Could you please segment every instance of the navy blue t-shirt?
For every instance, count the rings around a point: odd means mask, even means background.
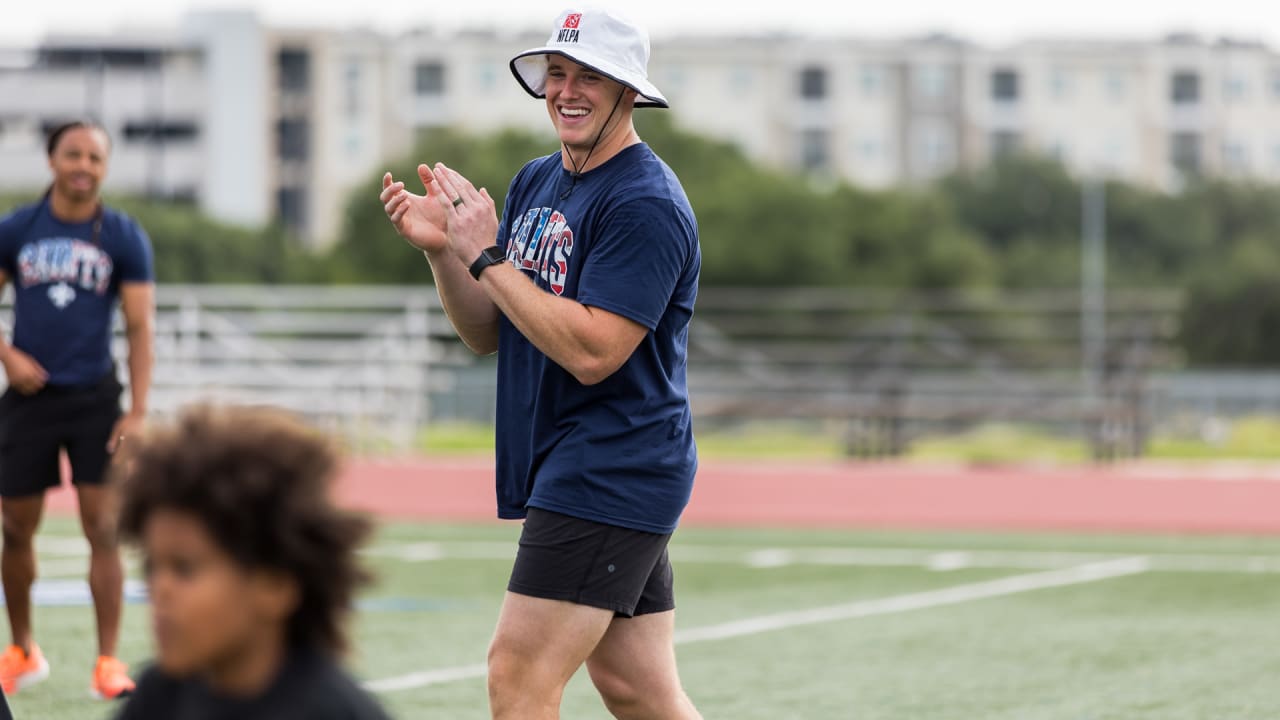
[[[152,252],[149,239],[139,225],[126,214],[107,208],[103,212],[101,226],[95,245],[93,227],[95,222],[67,223],[53,217],[47,200],[18,209],[0,220],[0,266],[15,288],[13,346],[32,356],[48,373],[50,386],[90,386],[103,379],[112,369],[110,349],[112,318],[121,282],[153,282]]]
[[[586,387],[529,342],[504,316],[500,322],[496,443],[498,516],[519,519],[529,506],[646,532],[671,533],[689,499],[697,463],[686,380],[687,334],[697,292],[700,257],[695,216],[674,172],[644,144],[635,144],[580,177],[566,198],[572,180],[558,153],[529,162],[512,181],[498,235],[509,261],[547,292],[629,318],[651,330],[620,369],[598,384]]]

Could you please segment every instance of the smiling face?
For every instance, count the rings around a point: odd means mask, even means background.
[[[284,629],[293,604],[292,588],[271,574],[242,567],[217,544],[197,516],[177,510],[157,509],[146,522],[143,535],[146,580],[151,604],[158,665],[177,677],[198,674],[217,676],[245,663],[247,658],[263,651],[263,643],[283,643]]]
[[[54,192],[76,204],[91,202],[97,198],[100,186],[107,172],[109,142],[105,132],[98,128],[86,126],[69,129],[60,136],[49,158],[49,165],[54,177]]]
[[[548,111],[561,143],[576,157],[580,151],[584,157],[596,146],[594,158],[598,155],[611,156],[632,132],[631,117],[636,96],[635,91],[597,72],[558,55],[549,55],[548,60],[545,94]]]

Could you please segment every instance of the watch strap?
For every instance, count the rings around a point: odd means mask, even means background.
[[[484,249],[479,256],[469,267],[469,271],[473,278],[478,281],[483,270],[493,265],[499,264],[505,260],[505,251],[497,245],[493,245]]]

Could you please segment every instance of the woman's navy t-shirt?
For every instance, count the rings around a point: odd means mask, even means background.
[[[505,518],[523,518],[529,506],[599,522],[654,533],[672,533],[690,496],[697,463],[686,380],[687,334],[697,292],[700,257],[695,216],[680,183],[668,166],[643,143],[629,146],[598,167],[573,179],[557,153],[531,161],[516,175],[509,189],[497,243],[506,248],[508,261],[547,292],[629,318],[651,330],[620,369],[598,384],[586,387],[536,348],[504,316],[500,324],[496,442],[498,515]]]
[[[93,386],[110,372],[113,363],[110,349],[112,318],[121,283],[148,283],[153,281],[152,251],[149,239],[135,220],[120,212],[105,207],[95,242],[94,222],[66,223],[53,216],[47,200],[17,210],[0,220],[0,265],[15,287],[13,346],[32,356],[47,372],[50,386]]]

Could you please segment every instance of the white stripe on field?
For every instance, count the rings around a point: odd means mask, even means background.
[[[675,632],[675,643],[681,644],[746,636],[807,625],[853,619],[943,606],[1037,590],[1094,582],[1147,572],[1148,564],[1146,557],[1132,557],[1062,569],[960,585],[934,590],[818,608],[774,614]]]
[[[811,609],[766,615],[704,627],[677,631],[674,640],[676,645],[748,636],[776,630],[956,604],[1032,591],[1094,582],[1143,573],[1149,569],[1146,557],[1129,557],[1067,568],[960,585],[934,590]],[[477,664],[415,673],[367,682],[364,687],[376,692],[391,692],[484,677],[487,673],[486,665]]]
[[[401,676],[363,683],[365,688],[375,692],[390,692],[417,688],[457,681],[484,678],[487,674],[487,667],[484,663],[450,668],[412,673]]]
[[[1011,550],[970,550],[955,548],[827,547],[818,546],[738,548],[727,546],[685,544],[677,541],[671,545],[672,560],[682,563],[735,564],[764,569],[800,565],[818,565],[868,567],[921,567],[937,571],[952,571],[966,568],[1048,570],[1127,557],[1130,553],[1109,551]],[[384,542],[361,550],[368,557],[415,563],[448,560],[482,560],[511,561],[515,558],[516,541],[455,541]],[[1149,559],[1149,571],[1213,573],[1280,574],[1280,555],[1250,554],[1230,552],[1197,554],[1153,552],[1143,554]],[[48,556],[75,558],[88,555],[88,545],[81,536],[41,535],[37,542],[42,568]]]
[[[982,550],[874,547],[870,548],[844,547],[739,548],[676,543],[671,546],[672,561],[684,563],[739,564],[762,569],[800,565],[818,565],[866,567],[921,567],[937,571],[949,571],[969,568],[1047,570],[1128,557],[1125,553],[1097,551]],[[380,544],[363,550],[367,556],[407,562],[428,562],[453,559],[510,561],[515,557],[516,542],[428,541],[420,542]],[[1188,554],[1147,552],[1150,571],[1267,574],[1280,573],[1280,556],[1229,553]]]

